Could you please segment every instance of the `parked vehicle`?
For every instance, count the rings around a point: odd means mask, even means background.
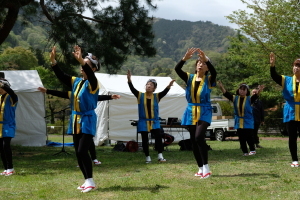
[[[222,110],[220,105],[218,104],[220,103],[212,103],[213,111],[213,115],[211,124],[207,129],[206,133],[206,137],[211,139],[212,140],[224,141],[226,137],[237,136],[236,129],[234,129],[234,118],[231,116],[222,116]]]

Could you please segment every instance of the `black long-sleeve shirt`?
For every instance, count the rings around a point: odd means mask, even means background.
[[[253,109],[253,113],[254,121],[256,124],[261,124],[259,123],[264,122],[264,111],[262,102],[257,98],[252,105]]]
[[[234,101],[234,97],[230,92],[226,91],[223,95],[228,99],[233,102]],[[239,108],[240,112],[242,112],[243,106],[243,104],[245,97],[240,97],[240,101]],[[251,96],[251,104],[252,104],[258,99],[258,95],[256,94],[255,94]]]
[[[71,82],[72,76],[69,75],[65,73],[59,68],[58,64],[57,64],[53,66],[52,67],[52,68],[58,79],[64,83],[67,86],[71,88],[72,86],[72,80]],[[87,79],[89,82],[93,91],[94,90],[98,87],[97,86],[98,82],[96,77],[95,74],[91,68],[88,64],[85,64],[82,68],[86,75],[87,75]],[[85,80],[81,81],[84,82]]]
[[[14,91],[9,87],[5,85],[1,88],[7,92],[7,94],[9,94],[13,102],[14,105],[18,100],[18,98]],[[2,102],[6,94],[4,95],[2,95],[1,102],[2,105]]]
[[[188,80],[188,76],[186,71],[185,73],[182,69],[182,68],[185,63],[185,61],[181,60],[180,60],[175,67],[175,70],[178,75],[186,84]],[[215,83],[216,78],[217,74],[217,73],[214,67],[209,60],[207,63],[206,61],[206,64],[211,75],[210,80],[211,86],[214,82]]]
[[[275,82],[281,86],[282,86],[282,76],[278,74],[277,73],[275,67],[274,65],[274,67],[270,67],[270,73],[272,78]]]
[[[186,84],[188,80],[188,76],[186,71],[185,73],[182,69],[183,66],[185,62],[186,61],[180,60],[175,67],[175,70],[178,75]],[[214,67],[209,60],[206,64],[211,75],[210,78],[210,82],[211,86],[215,83],[216,79],[217,73]],[[199,85],[200,85],[201,81],[197,81],[195,82],[194,97],[196,98],[197,93]]]
[[[139,95],[139,91],[135,89],[132,83],[133,82],[128,82],[129,87],[131,91],[135,96],[137,99]],[[159,102],[166,94],[167,94],[170,89],[166,87],[163,91],[158,93]],[[147,110],[149,114],[149,118],[152,118],[151,107],[151,99],[147,99]]]
[[[68,92],[64,92],[55,90],[50,90],[48,89],[46,93],[48,94],[52,94],[51,95],[63,98],[69,99],[69,97]],[[111,96],[112,95],[98,95],[98,101],[112,100],[110,99],[112,99]]]

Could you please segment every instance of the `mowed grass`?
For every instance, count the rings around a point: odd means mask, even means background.
[[[221,199],[299,199],[300,168],[290,168],[291,159],[286,140],[277,139],[273,140],[262,140],[261,144],[265,148],[257,150],[257,155],[253,156],[243,157],[237,141],[207,141],[213,150],[209,152],[209,163],[212,173],[212,177],[202,180],[194,175],[198,169],[191,151],[180,151],[177,144],[172,145],[163,153],[168,162],[159,164],[156,160],[157,154],[151,146],[150,154],[152,158],[152,164],[144,164],[145,158],[143,152],[139,151],[135,153],[123,152],[114,152],[112,146],[106,146],[96,147],[98,159],[103,163],[94,167],[94,179],[98,188],[88,193],[82,193],[76,188],[85,181],[77,165],[73,147],[65,147],[66,152],[70,153],[70,155],[63,154],[53,155],[63,149],[59,147],[31,147],[13,146],[13,158],[16,174],[8,177],[0,176],[0,199],[68,199],[72,200],[79,199]],[[49,137],[50,140],[55,141],[57,137]],[[71,142],[71,138],[67,137],[66,142]]]

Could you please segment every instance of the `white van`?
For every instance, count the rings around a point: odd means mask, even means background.
[[[213,115],[211,124],[207,129],[206,133],[206,137],[211,139],[212,140],[224,141],[226,137],[235,136],[237,136],[236,129],[234,129],[234,118],[231,116],[222,116],[222,110],[219,104],[220,103],[212,103],[213,111]]]

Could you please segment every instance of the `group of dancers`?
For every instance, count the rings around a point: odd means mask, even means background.
[[[217,73],[209,58],[198,48],[189,48],[181,60],[175,65],[175,70],[178,75],[185,83],[187,106],[182,117],[182,125],[188,126],[194,155],[198,168],[195,176],[205,179],[212,175],[208,163],[208,150],[205,138],[205,133],[212,120],[212,109],[210,99],[211,90],[218,84],[224,96],[233,102],[234,107],[235,123],[243,156],[255,155],[256,153],[253,137],[254,121],[252,111],[252,104],[258,97],[259,93],[263,90],[263,86],[258,86],[257,92],[250,97],[250,87],[245,83],[240,84],[234,94],[227,92],[220,80],[216,81]],[[121,95],[99,95],[99,84],[94,72],[100,70],[100,64],[97,58],[90,53],[83,58],[81,48],[75,45],[73,55],[81,66],[81,77],[75,77],[64,73],[59,67],[55,59],[56,53],[56,47],[52,48],[50,55],[51,66],[57,78],[71,89],[68,93],[42,88],[38,89],[43,92],[64,98],[70,99],[71,114],[67,134],[72,134],[78,164],[84,178],[84,183],[77,188],[82,192],[89,192],[96,187],[93,177],[92,161],[88,151],[93,145],[93,138],[96,132],[97,117],[94,111],[97,105],[97,101],[115,99],[119,99]],[[155,93],[158,84],[155,79],[149,79],[145,86],[145,92],[141,92],[135,89],[131,80],[131,73],[128,69],[127,75],[128,85],[131,91],[137,99],[139,121],[138,119],[137,131],[141,133],[143,150],[146,157],[146,163],[152,162],[149,152],[148,133],[151,132],[155,139],[158,162],[166,162],[163,153],[163,146],[160,132],[159,109],[159,103],[171,88],[175,80],[171,80],[162,92]],[[292,159],[291,167],[298,167],[297,142],[297,132],[300,128],[300,59],[295,60],[293,64],[293,76],[279,76],[275,70],[275,55],[270,53],[271,76],[276,83],[282,86],[283,96],[286,101],[283,113],[284,117],[283,122],[287,124],[287,128],[289,135],[289,146]],[[7,80],[2,78],[0,82],[0,151],[4,170],[1,175],[9,176],[15,173],[12,162],[12,154],[9,141],[15,136],[15,115],[18,99]],[[186,61],[192,58],[196,53],[197,57],[195,64],[195,73],[184,72],[182,68]]]

